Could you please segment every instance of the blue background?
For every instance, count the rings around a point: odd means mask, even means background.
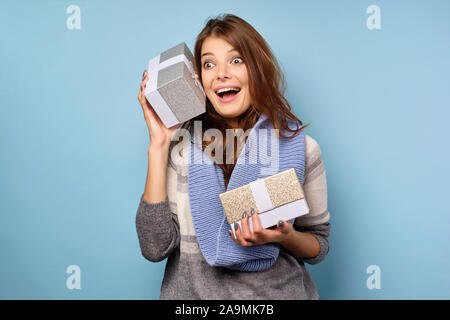
[[[326,168],[332,228],[330,253],[321,264],[307,265],[323,299],[450,299],[449,212],[449,171],[450,65],[450,1],[241,1],[82,1],[0,1],[0,193],[0,299],[158,299],[166,261],[152,264],[141,255],[135,228],[135,216],[140,196],[144,189],[147,167],[148,132],[137,97],[142,73],[151,57],[184,40],[193,51],[195,39],[209,17],[222,13],[233,13],[245,19],[259,31],[272,48],[282,67],[287,81],[286,95],[301,121],[311,124],[306,132],[319,142]],[[77,264],[81,269],[81,290],[66,289],[66,267]],[[73,3],[81,8],[81,30],[68,30],[66,8]],[[381,30],[368,30],[366,8],[373,3],[381,8]],[[369,265],[378,265],[381,270],[381,289],[369,290],[366,285]]]

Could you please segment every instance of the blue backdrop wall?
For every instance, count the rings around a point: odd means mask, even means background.
[[[146,1],[0,1],[0,144],[0,299],[158,299],[166,261],[151,263],[141,256],[135,226],[135,215],[147,172],[148,133],[137,97],[142,73],[151,57],[184,40],[192,50],[196,37],[208,18],[223,13],[233,13],[245,19],[263,35],[279,60],[287,80],[286,95],[298,117],[305,123],[311,123],[306,132],[318,141],[325,162],[332,227],[330,255],[319,265],[307,265],[323,299],[450,299],[450,255],[447,247],[450,239],[449,179],[450,59],[450,1],[330,1]],[[65,271],[72,265],[79,266],[82,288],[69,290],[65,282],[71,275]],[[70,5],[79,6],[81,28],[69,29],[66,22],[71,16]],[[380,29],[371,29],[373,15],[366,9],[374,4],[380,9]],[[367,282],[373,275],[370,266],[379,267],[380,288],[372,288]]]

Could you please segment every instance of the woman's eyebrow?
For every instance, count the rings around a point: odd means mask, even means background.
[[[214,54],[209,52],[205,52],[207,53],[204,53],[200,56],[202,57],[206,55],[210,55],[214,56]],[[230,49],[227,53],[228,54],[233,51],[238,51],[234,48]]]

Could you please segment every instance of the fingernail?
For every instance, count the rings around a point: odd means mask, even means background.
[[[284,226],[284,222],[282,221],[279,222],[279,227],[283,228],[282,227]]]
[[[251,208],[250,213],[251,217],[255,212],[254,208]]]
[[[239,229],[239,225],[236,223],[234,223],[234,228],[233,226],[235,232],[236,231]]]
[[[242,215],[242,219],[244,219],[246,217],[247,213],[245,210]]]

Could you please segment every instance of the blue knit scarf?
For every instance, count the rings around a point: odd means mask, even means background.
[[[270,138],[273,127],[270,119],[262,113],[252,130],[238,157],[245,159],[236,164],[232,173],[229,183],[226,189],[222,169],[208,156],[201,149],[201,137],[193,135],[191,141],[196,144],[190,144],[190,156],[188,176],[188,188],[191,213],[198,242],[203,255],[209,265],[243,271],[262,271],[271,267],[278,257],[280,248],[279,243],[270,243],[245,247],[234,242],[228,231],[231,229],[228,223],[218,194],[247,184],[251,182],[294,167],[303,185],[305,165],[305,139],[303,131],[291,139],[279,138],[279,166],[277,171],[270,174],[262,174],[262,165],[259,160],[254,163],[249,162],[249,143],[260,137],[259,144],[263,136],[258,133],[260,129],[267,129],[267,154],[270,149]],[[291,131],[284,134],[292,135]],[[294,124],[290,129],[296,129]],[[292,224],[295,219],[289,220]]]

